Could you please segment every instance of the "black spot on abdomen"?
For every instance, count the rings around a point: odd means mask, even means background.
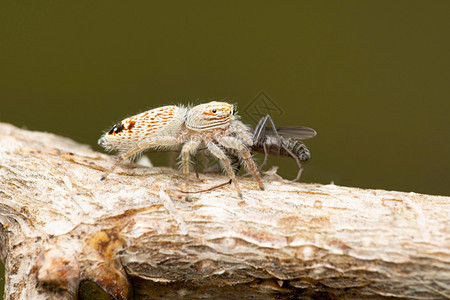
[[[118,123],[112,127],[112,129],[107,133],[110,134],[116,134],[121,132],[122,130],[123,132],[124,127],[123,123],[120,122]]]
[[[135,125],[135,122],[134,121],[130,121],[128,126],[127,130],[131,130]]]

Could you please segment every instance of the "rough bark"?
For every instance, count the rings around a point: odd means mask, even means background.
[[[212,296],[223,298],[284,299],[316,297],[345,298],[375,298],[392,297],[422,299],[450,298],[450,198],[446,197],[379,190],[367,190],[331,185],[308,184],[264,179],[265,191],[259,191],[254,180],[238,177],[244,196],[240,199],[231,185],[203,193],[191,194],[187,201],[179,188],[185,180],[179,171],[166,168],[150,168],[131,163],[123,164],[105,181],[100,181],[102,173],[114,164],[114,157],[94,151],[69,139],[46,133],[25,131],[8,124],[0,124],[0,234],[1,257],[6,267],[5,298],[10,299],[70,299],[78,297],[80,284],[90,280],[118,300],[133,296],[138,299],[167,298],[198,298]],[[191,190],[203,189],[225,182],[226,178],[220,175],[201,175],[200,181],[193,179]]]

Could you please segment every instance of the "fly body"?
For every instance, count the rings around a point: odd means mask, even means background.
[[[265,117],[261,118],[254,131],[253,140],[252,151],[265,154],[264,161],[259,167],[261,169],[266,162],[269,154],[271,155],[283,157],[291,157],[296,160],[299,167],[299,170],[296,177],[293,181],[299,180],[303,169],[303,164],[311,159],[311,153],[302,140],[308,139],[313,137],[317,134],[315,130],[311,128],[300,126],[292,126],[276,127],[270,115],[266,115]],[[266,128],[269,122],[270,128]]]

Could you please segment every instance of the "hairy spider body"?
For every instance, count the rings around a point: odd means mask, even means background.
[[[254,176],[261,190],[264,189],[257,167],[252,158],[248,147],[252,145],[252,134],[247,126],[239,120],[233,105],[225,102],[210,102],[189,108],[181,106],[166,106],[154,109],[125,119],[114,126],[99,139],[98,143],[108,150],[119,150],[119,158],[113,167],[105,173],[102,179],[104,179],[124,160],[150,148],[158,148],[173,147],[183,143],[181,151],[182,165],[183,172],[186,176],[186,189],[188,189],[189,181],[189,165],[190,155],[195,153],[201,144],[205,145],[210,153],[217,158],[234,184],[239,196],[242,195],[229,159],[225,152],[228,148],[236,151],[243,164]]]

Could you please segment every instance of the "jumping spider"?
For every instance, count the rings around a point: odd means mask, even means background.
[[[233,105],[225,102],[210,102],[192,107],[176,106],[172,105],[153,109],[125,119],[114,126],[110,131],[105,133],[97,142],[107,150],[119,150],[119,158],[112,168],[105,172],[102,179],[106,178],[122,161],[138,154],[150,148],[164,149],[183,144],[181,149],[182,169],[186,177],[185,185],[187,191],[189,184],[189,165],[190,155],[196,152],[200,145],[204,145],[211,154],[218,159],[233,183],[239,196],[242,197],[242,193],[238,184],[229,159],[225,152],[229,149],[236,151],[243,164],[253,175],[258,183],[260,190],[264,189],[257,166],[252,159],[249,149],[253,143],[253,134],[249,129],[239,118]]]

